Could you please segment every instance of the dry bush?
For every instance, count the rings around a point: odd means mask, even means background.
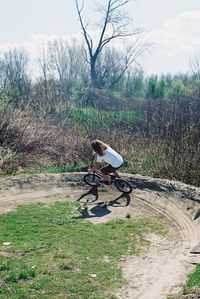
[[[27,153],[32,152],[37,148],[38,149],[42,148],[45,145],[51,144],[51,139],[54,135],[48,123],[41,119],[36,115],[30,112],[27,112],[15,110],[13,111],[9,111],[3,115],[1,115],[0,136],[0,141],[2,145],[7,146],[13,149],[18,153],[25,152]]]
[[[170,142],[166,141],[154,136],[154,137],[146,139],[141,137],[137,135],[132,135],[132,142],[124,142],[124,148],[121,152],[128,161],[128,165],[127,170],[134,173],[138,173],[154,177],[165,178],[183,181],[183,182],[195,185],[200,186],[200,170],[198,166],[200,162],[200,146],[194,148],[193,144],[187,140],[177,146],[176,142]]]
[[[22,168],[48,165],[63,166],[67,164],[72,164],[80,162],[84,162],[89,165],[92,151],[91,146],[92,140],[99,139],[109,144],[115,149],[122,154],[126,161],[124,171],[157,177],[180,180],[190,184],[200,185],[200,123],[199,119],[200,105],[196,98],[189,103],[184,98],[183,101],[172,102],[160,100],[152,100],[139,103],[137,107],[141,113],[142,117],[136,124],[134,123],[126,128],[102,126],[83,125],[79,124],[69,127],[61,128],[51,125],[49,120],[42,117],[30,111],[8,110],[4,112],[0,112],[0,150],[1,163],[0,167],[2,171],[15,171],[21,167]]]
[[[16,171],[20,167],[24,168],[30,166],[50,164],[59,165],[72,161],[71,153],[70,152],[72,147],[70,139],[60,128],[51,125],[48,120],[44,120],[39,116],[30,111],[9,110],[0,113],[0,144],[2,151],[2,162],[4,166],[4,170],[10,171],[13,165],[13,171]],[[8,167],[8,158],[14,162],[6,169],[6,164]],[[15,157],[15,162],[10,156],[12,152]]]
[[[1,157],[3,167],[0,166],[4,172],[10,172],[29,167],[45,166],[46,165],[63,166],[67,164],[74,164],[83,161],[86,163],[90,163],[91,152],[90,139],[88,136],[87,132],[78,126],[63,128],[51,125],[48,119],[45,119],[39,115],[30,111],[12,110],[8,110],[4,112],[0,112],[0,144],[2,151],[2,159]]]
[[[0,173],[2,173],[6,170],[10,169],[10,168],[12,169],[14,164],[16,164],[16,153],[10,149],[8,148],[0,147]]]
[[[87,129],[78,127],[72,132],[71,136],[76,136],[73,140],[74,155],[80,160],[88,158],[91,153],[91,149],[90,144],[93,139],[100,139],[110,145],[119,152],[124,158],[125,162],[124,171],[155,177],[173,179],[196,185],[200,185],[200,170],[198,166],[200,162],[200,144],[198,143],[194,147],[194,142],[196,138],[195,132],[191,132],[186,138],[179,142],[172,139],[164,139],[158,135],[152,135],[147,138],[140,133],[126,132],[117,128],[112,129],[101,127],[97,129],[89,127]]]
[[[87,106],[94,107],[100,110],[111,111],[115,111],[121,108],[121,99],[119,102],[119,99],[115,96],[111,94],[109,96],[108,91],[101,89],[92,88],[90,87],[84,91],[81,97],[82,99],[82,104],[83,106]]]

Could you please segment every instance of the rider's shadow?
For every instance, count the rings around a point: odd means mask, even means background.
[[[112,211],[108,208],[109,206],[116,207],[125,207],[129,205],[130,203],[130,195],[128,194],[122,193],[116,198],[107,202],[102,201],[98,203],[90,209],[90,210],[79,207],[78,210],[81,214],[81,216],[75,217],[76,219],[81,218],[87,218],[102,217],[107,215],[111,213]],[[98,188],[95,186],[88,191],[82,195],[76,200],[79,201],[83,198],[89,196],[89,200],[88,198],[83,205],[83,207],[87,205],[89,201],[90,204],[94,203],[99,197]],[[91,198],[92,195],[92,200]]]
[[[79,208],[78,210],[81,214],[81,216],[75,217],[76,219],[81,218],[97,218],[105,216],[111,213],[111,212],[108,208],[107,206],[102,205],[102,203],[98,203],[97,205],[93,207],[89,210],[87,209],[83,209]]]
[[[128,206],[130,203],[130,195],[125,193],[120,194],[118,197],[114,199],[109,201],[109,205],[112,206],[116,206],[114,207],[121,206]],[[80,196],[77,200],[78,201],[79,201],[85,197],[89,196],[89,197],[84,204],[85,206],[88,202],[92,203],[98,200],[99,199],[99,195],[98,188],[95,186],[88,191]],[[106,202],[100,202],[98,205],[104,204]],[[92,199],[91,201],[91,197],[92,195]],[[123,203],[122,205],[122,201],[123,199]]]

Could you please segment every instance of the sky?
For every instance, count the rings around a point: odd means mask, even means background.
[[[190,72],[190,60],[198,53],[200,53],[200,0],[130,0],[126,9],[132,19],[133,19],[135,28],[143,28],[144,34],[144,40],[151,44],[148,52],[140,58],[140,62],[146,74],[176,73],[181,72]],[[34,65],[44,41],[51,40],[57,37],[75,38],[80,39],[80,27],[75,8],[74,0],[0,0],[0,52],[4,51],[12,47],[27,49]],[[92,26],[92,21],[96,21],[97,16],[95,10],[95,3],[105,3],[107,0],[85,0],[85,5],[83,15],[90,22],[91,30],[96,31]]]

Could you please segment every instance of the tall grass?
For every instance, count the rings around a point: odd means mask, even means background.
[[[0,172],[8,172],[17,171],[18,166],[23,168],[52,167],[56,169],[67,169],[75,163],[89,163],[91,152],[91,140],[100,139],[109,144],[115,149],[120,152],[126,161],[124,171],[157,177],[173,179],[200,186],[200,122],[199,118],[200,106],[198,98],[190,99],[186,98],[174,100],[152,99],[140,102],[132,100],[123,101],[123,106],[109,107],[109,101],[106,97],[106,107],[99,109],[91,106],[67,108],[62,110],[55,118],[43,119],[31,111],[23,112],[15,110],[11,114],[8,109],[5,114],[0,111],[0,145],[3,149],[0,153],[1,157]]]

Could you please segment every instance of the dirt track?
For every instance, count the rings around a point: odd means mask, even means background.
[[[176,182],[171,182],[164,180],[156,180],[135,176],[128,176],[129,180],[137,187],[133,192],[130,197],[124,197],[118,198],[120,194],[115,190],[109,186],[99,190],[98,199],[95,203],[88,203],[89,212],[82,212],[87,219],[97,223],[104,222],[117,217],[124,217],[129,213],[131,217],[156,216],[164,218],[168,223],[170,232],[169,236],[161,237],[154,235],[146,236],[151,242],[150,248],[138,257],[125,256],[121,262],[124,275],[128,282],[128,285],[116,291],[117,295],[120,299],[126,298],[135,299],[166,299],[168,294],[177,293],[180,289],[181,284],[185,282],[186,276],[193,268],[195,263],[200,263],[200,248],[196,247],[199,243],[200,221],[199,213],[200,189]],[[80,202],[84,203],[85,201],[94,199],[95,194],[91,192],[87,194],[88,188],[81,183],[83,174],[76,174],[48,175],[43,175],[28,177],[16,177],[0,180],[0,187],[1,192],[0,199],[0,212],[5,213],[15,209],[18,205],[36,202],[43,202],[47,203],[59,200],[76,200],[83,196]],[[104,207],[103,202],[111,202],[108,206]]]

